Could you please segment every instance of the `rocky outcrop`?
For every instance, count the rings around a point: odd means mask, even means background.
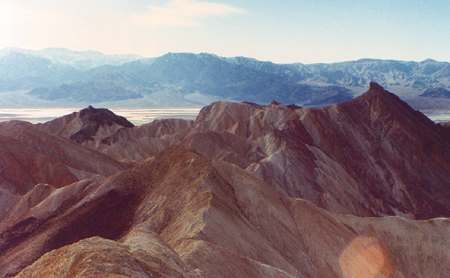
[[[120,129],[133,127],[134,125],[125,118],[117,115],[106,109],[100,109],[90,106],[78,112],[76,112],[56,119],[43,124],[38,125],[39,128],[51,134],[71,139],[71,140],[83,145],[92,146],[96,146],[104,139],[112,135]]]
[[[193,121],[180,119],[168,119],[156,120],[150,123],[135,127],[123,117],[117,115],[106,109],[96,109],[91,106],[78,112],[73,113],[43,124],[38,124],[37,127],[43,131],[53,135],[57,135],[71,140],[93,150],[100,151],[117,160],[126,161],[138,161],[154,155],[180,141],[184,136],[193,126]]]

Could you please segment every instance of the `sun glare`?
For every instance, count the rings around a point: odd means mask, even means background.
[[[348,278],[362,277],[373,278],[381,277],[388,278],[392,276],[394,269],[388,252],[376,238],[360,236],[354,239],[344,251],[340,257],[339,262],[343,273],[343,277]]]

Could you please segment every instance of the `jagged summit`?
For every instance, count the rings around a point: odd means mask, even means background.
[[[372,81],[369,84],[369,92],[385,92],[385,91],[384,87],[377,83],[378,82]]]
[[[356,99],[360,99],[360,98],[364,99],[377,98],[381,98],[386,99],[393,98],[397,99],[401,101],[399,97],[396,95],[391,93],[383,87],[383,86],[376,82],[372,81],[369,85],[367,91],[360,96],[355,98]]]
[[[412,119],[416,117],[415,114],[421,114],[422,121],[423,120],[431,121],[428,118],[415,110],[397,95],[392,93],[387,90],[377,82],[370,82],[369,88],[366,92],[350,101],[338,104],[337,106],[342,108],[357,109],[368,112],[370,110],[372,115],[380,115],[387,114],[391,115],[395,114],[401,118],[404,113],[403,117]]]

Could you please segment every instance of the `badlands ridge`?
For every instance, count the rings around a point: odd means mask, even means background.
[[[105,109],[88,108],[43,124],[34,125],[17,121],[0,123],[0,277],[331,277],[402,277],[448,277],[450,269],[450,131],[447,125],[436,124],[374,82],[366,93],[348,102],[321,108],[304,108],[293,105],[216,102],[203,108],[195,121],[174,119],[158,120],[138,127]]]

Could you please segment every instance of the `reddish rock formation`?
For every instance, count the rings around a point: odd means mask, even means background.
[[[19,240],[7,249],[1,244],[0,274],[4,275],[15,272],[30,264],[47,250],[62,247],[42,257],[20,273],[19,277],[57,277],[63,269],[73,271],[69,275],[123,275],[127,277],[143,277],[157,273],[163,277],[178,277],[182,274],[200,277],[362,277],[444,277],[449,270],[450,259],[447,251],[450,245],[447,232],[450,224],[448,220],[413,221],[395,217],[383,218],[363,218],[335,214],[318,208],[309,202],[284,196],[269,185],[237,166],[226,162],[208,160],[197,154],[177,148],[165,152],[152,161],[108,179],[83,185],[77,184],[59,189],[59,194],[51,194],[17,220],[23,232],[28,234],[23,241]],[[49,215],[50,203],[57,214]],[[86,192],[85,197],[79,200],[80,192]],[[80,238],[96,237],[75,243]]]
[[[106,109],[98,109],[90,106],[78,112],[77,112],[56,119],[43,124],[38,125],[39,128],[51,134],[56,135],[70,139],[80,144],[91,146],[97,146],[103,139],[112,135],[120,129],[133,127],[134,125],[125,118],[117,115]]]
[[[133,128],[121,129],[110,136],[103,139],[100,144],[95,149],[104,153],[118,160],[133,161],[138,161],[155,155],[175,144],[178,144],[183,137],[192,129],[193,121],[180,119],[165,119],[161,120],[156,120],[150,123]]]
[[[347,103],[316,109],[287,106],[275,103],[265,106],[249,103],[215,103],[204,108],[195,121],[161,120],[139,127],[122,127],[108,130],[102,122],[91,136],[96,139],[74,144],[69,131],[79,131],[80,127],[63,120],[56,120],[51,124],[35,126],[19,122],[0,123],[0,147],[0,163],[3,167],[0,198],[0,277],[113,277],[390,277],[446,277],[450,270],[449,218],[411,219],[450,215],[450,142],[446,128],[434,123],[373,82],[367,93]],[[128,169],[115,160],[135,161]]]
[[[39,261],[22,271],[17,277],[45,277],[49,278],[66,277],[147,277],[163,277],[186,278],[203,277],[193,271],[189,271],[178,255],[163,243],[154,238],[149,233],[145,233],[143,238],[133,238],[130,240],[136,240],[139,245],[133,244],[123,244],[118,242],[97,237],[89,238],[48,253],[42,257]]]
[[[233,163],[254,173],[290,196],[303,198],[332,211],[366,216],[399,215],[415,218],[424,218],[450,215],[450,204],[447,193],[450,183],[450,140],[447,132],[419,112],[414,110],[396,96],[386,91],[376,83],[372,83],[367,93],[349,102],[318,109],[311,109],[294,106],[284,106],[278,103],[263,106],[251,103],[235,103],[219,102],[203,108],[195,122],[179,120],[162,120],[138,127],[121,129],[91,148],[121,160],[136,160],[148,158],[175,144],[182,144],[208,157]]]
[[[37,128],[50,134],[60,136],[71,140],[91,149],[100,151],[118,160],[131,161],[136,161],[144,159],[154,155],[174,144],[179,142],[182,137],[192,128],[193,122],[188,120],[176,119],[170,119],[156,120],[150,123],[135,127],[124,118],[116,115],[110,111],[105,109],[98,109],[89,107],[80,111],[64,116],[43,124],[38,124]]]
[[[23,188],[20,192],[26,192],[33,185],[39,183],[49,183],[57,186],[61,186],[83,178],[98,174],[108,176],[120,170],[125,169],[124,165],[100,153],[84,148],[61,137],[53,136],[41,131],[34,126],[25,122],[13,121],[9,122],[0,123],[0,136],[6,141],[2,146],[20,166],[23,173],[27,172],[28,175],[18,175],[19,182],[12,184]],[[34,178],[28,182],[23,182],[27,185],[20,186],[20,179],[26,179],[26,176],[31,176]],[[10,160],[4,161],[6,167],[11,166]],[[7,179],[14,177],[10,173],[4,177]],[[64,171],[71,175],[57,174]],[[7,143],[11,141],[11,146]]]
[[[100,153],[85,148],[66,139],[50,135],[41,131],[31,124],[23,122],[13,121],[0,123],[0,220],[19,196],[29,192],[36,184],[43,183],[50,184],[56,187],[61,187],[91,176],[99,175],[108,176],[126,168],[124,165]]]
[[[415,111],[396,96],[384,90],[378,85],[372,84],[368,92],[350,102],[318,109],[292,108],[279,105],[260,106],[241,103],[216,103],[204,108],[196,120],[195,128],[185,140],[185,144],[207,156],[230,161],[256,174],[290,196],[304,198],[332,211],[362,215],[402,215],[421,218],[450,215],[450,202],[446,198],[450,183],[450,144],[441,128],[419,112]]]

